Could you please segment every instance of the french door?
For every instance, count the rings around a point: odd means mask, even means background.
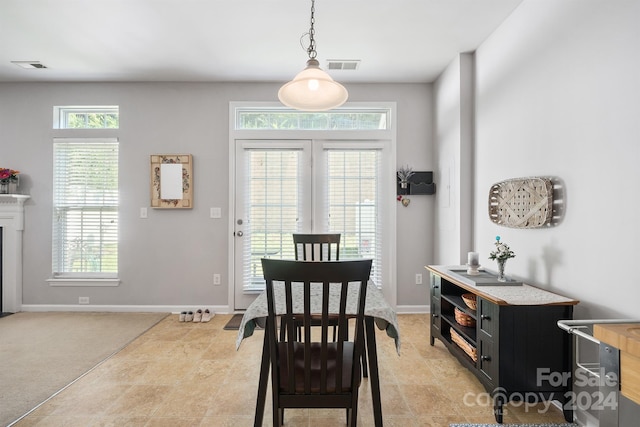
[[[291,234],[296,232],[310,230],[311,206],[311,141],[254,141],[236,140],[235,214],[234,235],[235,240],[234,259],[235,269],[234,276],[235,310],[246,309],[255,298],[264,288],[264,281],[262,275],[261,258],[294,259],[294,250]]]
[[[381,149],[375,142],[361,143],[314,140],[235,140],[234,273],[234,310],[246,309],[264,287],[261,265],[261,258],[294,259],[293,232],[329,232],[341,234],[341,259],[356,258],[371,258],[375,261],[372,277],[381,284],[383,236],[380,220],[380,202],[381,198],[380,167]]]

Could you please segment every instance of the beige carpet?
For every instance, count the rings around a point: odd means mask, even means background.
[[[7,426],[72,382],[111,355],[119,350],[168,315],[168,313],[75,313],[47,312],[45,313],[18,313],[0,319],[0,426]]]

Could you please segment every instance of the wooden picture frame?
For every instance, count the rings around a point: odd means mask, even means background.
[[[193,207],[193,160],[191,154],[159,154],[150,156],[151,190],[151,208],[178,209],[188,209]]]

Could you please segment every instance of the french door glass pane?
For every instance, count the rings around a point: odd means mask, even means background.
[[[328,232],[341,234],[340,259],[361,258],[370,258],[374,260],[371,276],[376,283],[381,284],[381,264],[382,260],[381,233],[378,226],[379,198],[379,187],[378,183],[380,156],[379,150],[340,150],[332,149],[326,151],[327,159],[327,199],[325,203],[329,219],[329,228]]]
[[[244,290],[251,291],[264,289],[264,282],[260,258],[294,259],[294,249],[291,235],[297,231],[301,208],[300,197],[300,150],[255,150],[247,150],[245,169],[246,173],[245,204],[245,213],[247,220],[244,232],[251,241],[244,246],[243,266]]]

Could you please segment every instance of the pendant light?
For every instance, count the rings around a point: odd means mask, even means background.
[[[340,83],[336,82],[324,71],[319,67],[319,63],[316,58],[317,54],[315,49],[314,26],[315,0],[312,0],[311,11],[311,24],[309,33],[310,43],[307,50],[309,57],[306,68],[295,76],[293,80],[283,85],[278,92],[278,98],[286,106],[300,110],[309,111],[326,111],[340,106],[345,103],[348,97],[348,92]]]

